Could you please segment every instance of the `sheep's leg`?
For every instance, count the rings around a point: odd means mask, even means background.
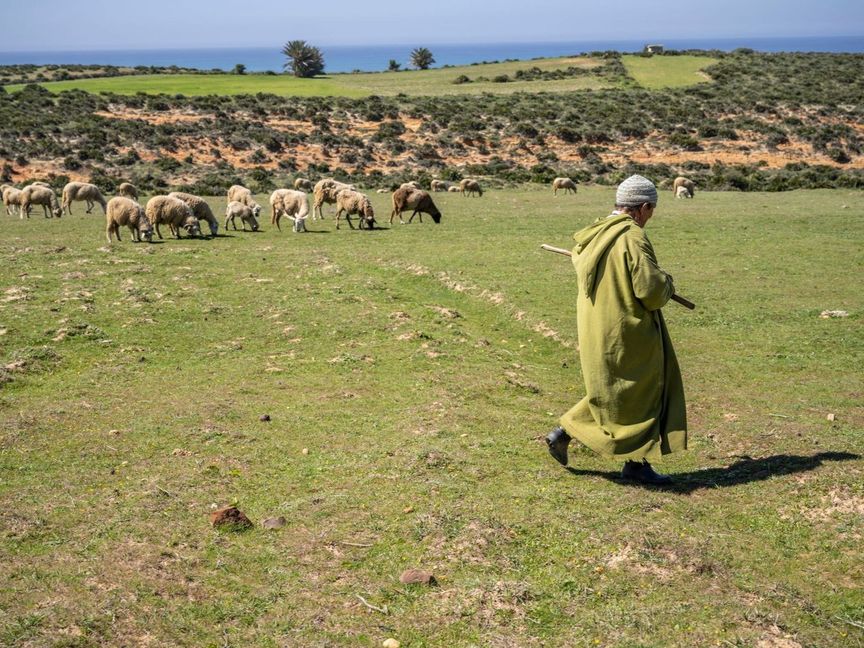
[[[346,220],[349,225],[350,229],[354,230],[355,228],[351,220],[350,216],[351,216],[350,212],[346,211],[345,216]]]
[[[271,225],[274,224],[276,225],[278,230],[281,232],[281,227],[280,222],[282,214],[281,210],[278,215],[274,212],[273,218],[271,221]]]
[[[71,206],[72,201],[70,200],[68,200],[65,206],[65,208],[70,216],[72,215]]]
[[[337,210],[335,219],[336,225],[336,230],[340,229],[339,221],[340,221],[341,214],[341,210]],[[346,219],[348,219],[350,225],[350,220],[346,214]]]
[[[46,219],[47,218],[53,218],[53,214],[49,212],[48,206],[43,204],[43,211]]]
[[[106,227],[106,237],[109,245],[110,243],[111,245],[112,241],[111,235],[113,230],[113,223],[108,223]],[[119,241],[119,236],[118,239]]]
[[[163,237],[161,234],[159,221],[157,220],[155,223],[155,229],[157,236],[158,234],[159,239],[163,239]]]
[[[94,204],[91,200],[87,199],[86,202],[86,213],[89,214],[91,213],[94,206]]]

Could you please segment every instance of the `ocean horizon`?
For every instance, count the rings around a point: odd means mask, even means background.
[[[567,56],[597,51],[639,52],[649,42],[664,45],[667,49],[678,50],[693,49],[731,51],[740,48],[749,48],[763,52],[833,52],[864,53],[864,36],[832,36],[827,37],[715,38],[671,39],[654,39],[650,41],[612,40],[559,42],[455,44],[320,46],[325,62],[325,73],[369,72],[386,70],[391,59],[396,60],[404,68],[409,67],[410,52],[417,46],[424,46],[431,50],[435,58],[433,68],[512,59],[528,59]],[[249,72],[281,71],[285,60],[279,44],[272,47],[129,50],[92,50],[0,52],[0,65],[31,64],[78,64],[111,65],[122,67],[149,66],[165,67],[172,66],[205,70],[232,70],[236,64],[243,64]]]

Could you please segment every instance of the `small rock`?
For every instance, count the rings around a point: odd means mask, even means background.
[[[279,516],[277,517],[268,518],[262,521],[262,526],[267,529],[277,529],[286,526],[286,518],[283,516]]]
[[[269,414],[263,414],[259,417],[259,421],[263,422],[267,422],[271,421],[271,418]]]
[[[827,418],[827,420],[832,422],[835,421],[836,417],[834,413],[829,413],[826,418]]]
[[[403,509],[403,513],[408,514],[414,511],[414,508],[411,506],[409,506]]]
[[[303,448],[301,452],[302,452],[303,455],[308,455],[309,453],[309,452],[308,448]]]
[[[382,644],[383,648],[400,648],[401,645],[400,642],[393,638],[387,638]]]
[[[228,506],[216,510],[210,513],[210,519],[212,526],[229,530],[234,530],[239,531],[251,528],[253,524],[245,514],[234,506]]]
[[[820,313],[820,318],[824,319],[833,318],[844,318],[849,316],[848,312],[843,310],[825,310]]]
[[[408,569],[403,572],[400,577],[400,582],[404,584],[415,584],[436,585],[437,581],[432,573],[427,571],[416,569]]]

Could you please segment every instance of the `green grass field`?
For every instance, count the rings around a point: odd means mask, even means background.
[[[671,491],[636,487],[617,480],[618,465],[577,448],[566,471],[550,459],[541,438],[583,393],[575,338],[575,278],[568,260],[539,250],[541,242],[568,247],[571,233],[609,210],[612,189],[583,187],[577,196],[552,196],[548,189],[490,190],[481,200],[436,193],[444,219],[367,232],[334,229],[332,216],[301,235],[289,231],[231,232],[214,240],[167,240],[155,244],[105,243],[102,215],[24,220],[3,216],[0,249],[0,346],[6,382],[0,398],[0,646],[379,646],[390,636],[407,646],[861,646],[864,641],[864,566],[861,561],[864,503],[864,377],[862,192],[819,190],[784,194],[698,193],[694,201],[675,201],[667,191],[648,229],[661,264],[698,308],[694,313],[670,303],[664,310],[686,382],[692,449],[661,464],[679,480]],[[257,525],[246,533],[216,532],[207,522],[212,506],[236,503]],[[410,566],[433,570],[438,586],[401,585],[398,575]],[[389,196],[371,194],[384,227]],[[261,520],[282,515],[286,527],[265,531]],[[846,310],[847,318],[820,319],[824,309]]]
[[[349,74],[335,74],[313,79],[299,79],[286,75],[192,75],[186,74],[129,76],[49,82],[40,84],[54,92],[75,89],[123,94],[147,93],[151,94],[216,95],[251,94],[262,92],[285,96],[336,96],[361,97],[375,94],[385,96],[403,93],[411,95],[432,95],[529,92],[557,92],[614,87],[612,82],[592,76],[567,78],[558,80],[514,81],[503,83],[475,80],[480,76],[491,79],[499,75],[513,75],[516,71],[537,67],[543,70],[556,70],[571,67],[592,67],[602,64],[599,60],[587,58],[556,58],[411,71]],[[706,80],[698,71],[714,62],[712,58],[691,56],[642,58],[634,56],[624,56],[625,64],[632,75],[647,87],[655,88],[693,84]],[[473,83],[454,84],[453,80],[462,75],[468,76]],[[18,91],[23,85],[8,86],[10,91]]]

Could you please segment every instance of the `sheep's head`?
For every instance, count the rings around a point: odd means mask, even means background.
[[[374,211],[371,203],[367,200],[363,206],[362,212],[361,227],[364,223],[369,230],[373,228],[375,224]]]
[[[219,228],[218,222],[214,219],[209,221],[208,222],[209,227],[211,234],[211,236],[216,237],[218,232],[218,226]]]
[[[439,224],[441,220],[442,215],[440,211],[431,203],[429,213],[433,219],[434,223]]]
[[[62,217],[63,213],[63,211],[61,207],[53,207],[51,211],[54,217],[58,218]]]
[[[139,237],[143,240],[147,242],[151,242],[153,237],[153,229],[149,222],[139,224]]]
[[[248,221],[251,227],[252,231],[258,231],[259,227],[259,224],[255,216],[255,213],[253,209],[253,213],[254,214],[249,217]],[[258,208],[259,210],[260,212],[260,208]]]
[[[262,210],[261,206],[257,204],[252,208],[252,213],[255,218],[258,218]]]
[[[182,226],[189,236],[194,236],[196,237],[201,236],[201,232],[199,223],[197,219],[193,216],[188,216],[185,220]]]

